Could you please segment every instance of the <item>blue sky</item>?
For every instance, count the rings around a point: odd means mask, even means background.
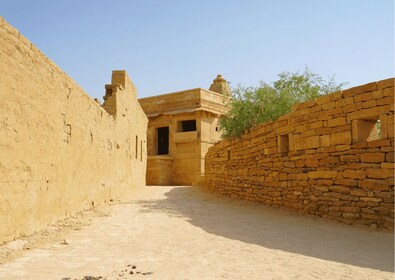
[[[234,85],[255,86],[262,80],[268,82],[276,80],[278,74],[284,71],[293,72],[308,67],[325,78],[333,74],[337,82],[349,82],[349,87],[387,78],[394,76],[394,0],[388,0],[245,0],[241,1],[193,0],[148,0],[142,1],[128,0],[42,0],[38,1],[24,0],[1,0],[0,14],[38,47],[92,96],[101,98],[104,94],[104,84],[109,83],[112,69],[123,69],[127,70],[138,90],[138,96],[143,97],[198,87],[208,88],[214,78],[220,73]]]

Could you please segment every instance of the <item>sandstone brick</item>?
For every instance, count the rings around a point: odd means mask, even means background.
[[[395,168],[395,164],[394,163],[384,162],[382,163],[381,164],[381,168],[388,169],[393,169]]]
[[[353,104],[354,104],[354,99],[351,95],[351,97],[343,98],[336,101],[336,107],[342,107],[346,105]]]
[[[330,186],[329,189],[330,190],[334,192],[343,193],[347,194],[350,193],[350,187],[337,185],[333,185],[335,186]]]
[[[386,147],[390,146],[390,140],[386,139],[378,139],[376,140],[370,141],[366,144],[368,144],[368,147]]]
[[[321,178],[336,178],[338,172],[336,171],[310,171],[312,172],[308,172],[309,179],[310,178],[314,179]]]
[[[358,207],[348,206],[343,206],[339,208],[341,209],[340,210],[344,212],[353,213],[358,213],[362,210]]]
[[[379,218],[379,216],[375,214],[366,214],[362,213],[361,216],[362,218],[367,219],[374,220],[378,220]]]
[[[357,111],[363,108],[363,104],[361,101],[360,103],[356,103],[348,105],[345,105],[343,108],[344,113],[348,113]]]
[[[316,158],[307,158],[305,162],[306,162],[306,166],[309,167],[316,167],[320,166],[318,164],[318,159]]]
[[[386,161],[385,160],[385,153],[364,153],[366,154],[361,154],[360,157],[361,162],[378,162],[378,163]]]
[[[316,179],[316,184],[318,185],[322,185],[326,186],[333,185],[333,179],[318,179],[317,181]]]
[[[367,214],[373,214],[376,212],[374,210],[367,208],[361,208],[361,212]]]
[[[352,144],[351,143],[351,133],[350,131],[346,131],[344,132],[336,133],[331,135],[330,139],[331,141],[331,145]]]
[[[377,85],[379,89],[387,88],[390,87],[394,87],[394,81],[395,79],[393,78],[388,78],[390,79],[383,80],[378,82]]]
[[[363,93],[365,92],[369,92],[377,90],[378,87],[377,82],[374,82],[370,83],[360,86],[354,88],[355,92],[355,94]]]
[[[394,102],[394,97],[385,97],[387,98],[378,99],[377,102],[377,106],[389,104],[393,104]]]
[[[299,181],[307,180],[308,178],[308,174],[306,173],[302,173],[300,174],[296,174],[296,179]]]
[[[383,93],[382,89],[378,89],[378,90],[372,92],[372,99],[378,99],[383,97]]]
[[[319,128],[315,129],[315,134],[318,135],[328,135],[328,136],[332,133],[332,129],[328,127],[321,127],[323,128]]]
[[[388,162],[394,162],[394,153],[392,152],[388,153],[386,153],[386,159],[384,159]]]
[[[311,137],[294,140],[295,150],[310,149],[314,148],[318,148],[320,145],[320,140],[319,136],[315,136]]]
[[[360,179],[364,179],[366,176],[366,172],[362,170],[354,170],[348,169],[343,171],[343,176],[347,178]]]
[[[346,151],[351,149],[351,146],[349,145],[336,145],[335,148],[336,148],[336,152],[341,152]]]
[[[381,104],[377,104],[376,100],[372,99],[374,100],[370,100],[363,102],[363,106],[364,110],[366,108],[370,108]]]
[[[334,164],[339,162],[339,157],[338,157],[329,156],[324,158],[319,161],[319,166],[329,165]]]
[[[332,102],[325,103],[321,105],[322,109],[324,110],[328,110],[332,109],[336,107],[336,102],[334,101],[330,101]]]
[[[362,189],[358,188],[353,188],[350,190],[350,194],[353,195],[360,197],[367,196],[367,192]]]
[[[349,124],[337,126],[332,128],[332,133],[334,134],[340,132],[351,131],[352,127],[351,128],[351,123],[349,123]]]
[[[346,120],[345,117],[338,117],[340,118],[336,118],[328,120],[328,125],[329,127],[333,127],[342,125],[346,124]]]
[[[366,109],[362,109],[357,111],[352,112],[348,114],[347,115],[347,120],[361,119],[379,116],[380,115],[384,112],[389,111],[389,105],[384,105],[382,106],[378,106]]]
[[[320,137],[320,145],[321,147],[325,147],[330,146],[330,135],[323,135],[321,136]]]
[[[370,207],[379,206],[382,200],[381,198],[371,197],[360,197],[360,202],[357,203],[357,206],[361,207],[365,207],[370,206]]]
[[[394,87],[390,87],[392,88],[387,88],[383,89],[383,96],[385,97],[389,97],[394,98]]]
[[[323,95],[325,96],[321,96],[315,99],[316,104],[319,105],[325,104],[330,102],[331,100],[331,99],[330,95]]]
[[[356,213],[343,213],[342,216],[347,219],[355,219],[360,217],[360,214]]]
[[[367,169],[366,172],[368,178],[387,178],[394,177],[394,170],[392,169],[384,169],[380,168],[382,169]]]
[[[354,96],[354,102],[361,102],[366,101],[372,99],[372,93],[370,92],[367,92],[357,95]]]
[[[345,162],[359,162],[359,156],[355,155],[341,155],[340,157],[340,161]]]
[[[359,182],[359,186],[364,189],[382,190],[383,191],[389,190],[389,186],[388,182],[384,180],[366,179],[364,180]]]
[[[338,178],[333,182],[337,185],[353,186],[355,186],[353,187],[358,186],[358,180],[351,179],[339,178]]]

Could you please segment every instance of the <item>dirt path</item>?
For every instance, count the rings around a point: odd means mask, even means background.
[[[307,217],[211,194],[200,188],[194,187],[148,187],[140,190],[134,199],[126,203],[113,205],[107,208],[109,214],[93,218],[89,225],[82,225],[80,230],[68,231],[65,237],[68,244],[52,243],[25,252],[20,258],[0,266],[0,279],[82,279],[86,276],[93,276],[89,279],[136,279],[373,279],[394,279],[393,234],[343,225],[312,217]]]

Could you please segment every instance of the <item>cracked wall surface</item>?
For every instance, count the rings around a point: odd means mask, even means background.
[[[394,78],[375,82],[330,94],[293,106],[292,112],[279,118],[276,122],[264,123],[245,133],[240,139],[224,140],[211,147],[206,155],[205,184],[210,190],[231,196],[261,202],[265,204],[332,219],[349,224],[361,224],[374,227],[393,228],[394,220]]]
[[[87,95],[79,86],[20,33],[0,17],[0,243],[25,234],[29,234],[57,220],[71,215],[83,209],[115,199],[131,196],[134,189],[145,185],[146,158],[146,139],[147,119],[136,98],[136,91],[125,71],[113,71],[111,87],[113,93],[102,106]],[[138,150],[134,149],[136,136],[139,140]]]

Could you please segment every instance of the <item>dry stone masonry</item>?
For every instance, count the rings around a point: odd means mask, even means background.
[[[394,79],[392,78],[341,91],[293,106],[292,112],[279,118],[276,122],[265,123],[246,133],[238,140],[224,140],[211,147],[206,155],[205,184],[210,190],[231,196],[261,202],[265,204],[332,219],[348,224],[361,224],[374,227],[393,228],[394,208]]]
[[[103,106],[89,97],[79,86],[21,34],[0,17],[0,147],[0,244],[24,234],[29,234],[47,225],[81,210],[111,200],[131,195],[134,189],[145,185],[146,155],[146,134],[148,121],[136,98],[136,91],[125,71],[113,71],[111,84],[106,86],[106,94]]]

